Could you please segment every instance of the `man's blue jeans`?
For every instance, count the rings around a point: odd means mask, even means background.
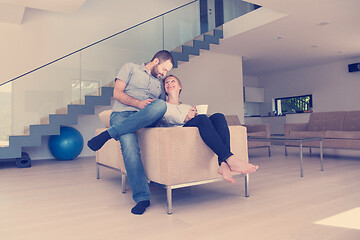
[[[133,193],[133,198],[136,203],[141,201],[150,200],[151,196],[146,176],[141,159],[140,150],[136,134],[136,131],[144,127],[155,126],[157,122],[165,113],[167,108],[166,103],[162,100],[158,99],[147,105],[144,109],[137,111],[133,111],[113,112],[110,117],[110,123],[111,127],[107,130],[113,139],[120,141],[128,181]]]

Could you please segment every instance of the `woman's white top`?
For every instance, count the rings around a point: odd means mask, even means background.
[[[163,117],[160,125],[163,126],[169,127],[176,126],[181,126],[185,124],[185,119],[189,111],[192,107],[192,106],[186,104],[174,105],[176,104],[166,103],[167,105],[167,110]]]

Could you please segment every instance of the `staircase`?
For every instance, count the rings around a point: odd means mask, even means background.
[[[48,119],[45,124],[33,125],[29,127],[28,135],[12,136],[9,137],[9,146],[4,147],[0,146],[0,159],[16,159],[16,163],[18,167],[31,167],[31,160],[28,154],[22,151],[22,147],[32,147],[41,146],[41,137],[51,135],[60,135],[60,127],[63,125],[72,125],[77,124],[79,114],[80,115],[93,115],[95,112],[95,106],[100,105],[111,105],[111,98],[113,94],[113,87],[101,87],[101,92],[100,96],[85,96],[85,105],[67,105],[67,114],[50,114]],[[215,29],[207,33],[205,33],[171,52],[174,59],[174,68],[177,68],[180,61],[189,62],[189,55],[200,56],[200,49],[206,50],[210,50],[210,44],[219,44],[220,38],[223,38],[223,31],[220,29]]]

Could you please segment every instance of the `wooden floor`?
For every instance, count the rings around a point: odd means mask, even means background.
[[[101,168],[101,180],[95,178],[95,158],[82,158],[71,161],[39,160],[33,162],[33,167],[26,169],[18,169],[13,162],[0,162],[0,240],[7,240],[62,240],[153,239],[234,239],[279,240],[353,240],[360,239],[360,230],[319,225],[314,222],[348,210],[360,206],[360,157],[343,157],[324,156],[325,172],[320,172],[319,154],[304,154],[304,177],[300,178],[298,153],[296,149],[289,150],[289,156],[285,158],[282,146],[273,146],[271,158],[267,157],[267,149],[255,149],[250,152],[250,160],[260,166],[259,170],[250,176],[250,198],[244,198],[243,177],[234,185],[224,182],[220,182],[174,190],[173,195],[173,215],[166,215],[166,191],[152,184],[151,189],[153,195],[150,208],[141,216],[131,215],[130,210],[134,204],[130,191],[126,194],[121,194],[121,178],[118,172],[105,168]]]

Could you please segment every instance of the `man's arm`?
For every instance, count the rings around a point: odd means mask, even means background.
[[[114,98],[118,100],[120,102],[126,105],[132,106],[137,108],[142,109],[146,107],[147,105],[153,101],[155,100],[153,99],[148,99],[141,101],[130,96],[124,92],[126,85],[126,83],[120,79],[117,78],[115,82],[114,92],[113,94]]]

